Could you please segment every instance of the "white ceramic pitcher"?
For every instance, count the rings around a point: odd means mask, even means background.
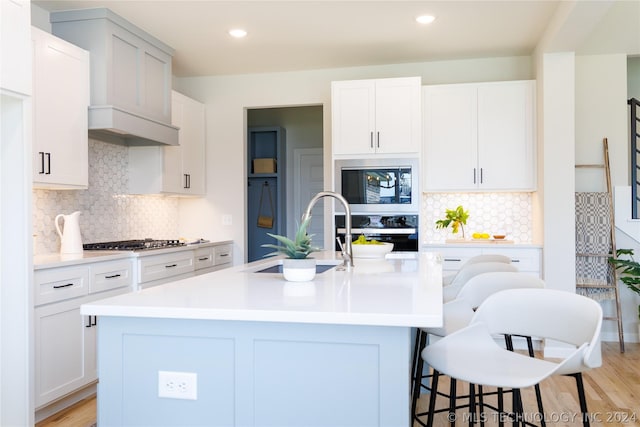
[[[79,220],[80,210],[68,215],[60,214],[55,217],[55,227],[61,239],[61,243],[60,254],[79,254],[83,252],[83,247],[79,224]],[[64,224],[63,231],[61,231],[59,221],[62,217]]]

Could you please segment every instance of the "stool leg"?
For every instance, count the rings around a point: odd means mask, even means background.
[[[416,338],[416,349],[414,352],[414,357],[416,357],[415,364],[413,371],[413,391],[411,395],[411,413],[413,416],[416,412],[416,408],[418,404],[418,399],[420,396],[420,392],[422,385],[422,371],[424,368],[424,361],[421,354],[427,343],[427,334],[419,329]]]
[[[589,416],[588,412],[586,399],[584,389],[583,381],[581,373],[572,374],[576,380],[576,384],[577,388],[583,422],[583,426],[586,427],[590,426]]]
[[[501,387],[497,389],[498,411],[498,423],[499,427],[504,427],[504,422],[503,418],[504,410],[503,391],[503,387],[502,389]]]
[[[433,372],[431,386],[429,406],[428,413],[427,427],[433,427],[433,421],[435,413],[435,405],[437,394],[438,380],[440,375],[438,371],[434,369]]]
[[[541,393],[540,386],[538,383],[534,387],[538,407],[538,411],[540,415],[541,423],[541,427],[545,427],[546,423],[544,419],[544,412]],[[533,346],[532,338],[529,336],[526,337],[528,348],[528,353],[530,357],[535,357]]]
[[[412,380],[415,381],[417,377],[416,372],[417,374],[417,361],[420,356],[422,336],[424,332],[419,328],[417,328],[412,359]],[[412,382],[412,389],[413,389],[415,383]]]
[[[521,396],[521,392],[520,389],[513,389],[512,394],[513,402],[514,422],[513,426],[521,426],[519,425],[525,426],[524,420],[524,411],[523,404]]]
[[[477,416],[476,410],[475,389],[475,385],[470,383],[469,386],[469,426],[471,426],[475,425],[476,421],[476,414]]]
[[[456,379],[451,377],[450,378],[450,384],[449,407],[449,420],[451,420],[451,427],[455,427],[455,419],[456,397]],[[433,389],[432,392],[433,394]]]
[[[480,425],[483,426],[485,425],[485,415],[484,402],[483,391],[483,387],[480,385],[478,388],[478,396],[480,415]]]

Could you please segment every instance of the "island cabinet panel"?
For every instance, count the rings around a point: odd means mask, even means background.
[[[417,77],[377,79],[332,82],[332,138],[334,155],[354,155],[418,153],[420,149],[421,129],[421,110],[420,89],[421,79]]]
[[[99,343],[98,425],[152,425],[179,426],[190,425],[229,426],[301,426],[312,416],[314,425],[366,426],[410,426],[409,380],[411,340],[410,327],[397,327],[238,321],[139,318],[106,316],[100,320]],[[195,373],[197,377],[197,400],[158,398],[158,371]]]
[[[511,81],[502,82],[424,86],[423,91],[424,117],[423,175],[425,191],[535,191],[535,81]]]

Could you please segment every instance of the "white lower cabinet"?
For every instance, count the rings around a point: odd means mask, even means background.
[[[36,270],[34,275],[36,290],[34,317],[35,355],[35,408],[39,409],[96,381],[97,377],[96,358],[96,334],[97,320],[95,316],[81,316],[80,305],[96,300],[132,291],[132,260],[120,260],[94,263],[77,266]]]
[[[181,250],[173,252],[154,255],[149,255],[139,256],[137,263],[138,270],[137,277],[138,288],[146,288],[194,276],[194,252],[191,250]]]
[[[195,250],[194,254],[195,274],[198,275],[220,270],[231,266],[232,262],[232,244],[223,244],[221,245],[203,247]]]
[[[443,261],[443,274],[448,275],[457,272],[468,259],[481,254],[499,254],[509,256],[513,265],[520,271],[536,275],[542,277],[541,253],[542,249],[539,247],[517,245],[495,244],[478,247],[472,247],[460,245],[426,245],[422,247],[423,251],[438,252],[441,254]]]

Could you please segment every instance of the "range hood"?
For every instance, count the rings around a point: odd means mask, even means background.
[[[168,124],[137,115],[117,107],[113,106],[90,106],[88,122],[89,124],[89,135],[97,139],[119,138],[131,145],[156,145],[160,144],[171,145],[178,145],[178,134],[179,128]]]
[[[90,52],[91,84],[91,96],[88,121],[90,135],[98,139],[117,138],[133,145],[178,145],[178,128],[171,124],[171,85],[172,73],[171,62],[174,50],[162,42],[106,8],[95,8],[52,12],[50,16],[53,34]]]

